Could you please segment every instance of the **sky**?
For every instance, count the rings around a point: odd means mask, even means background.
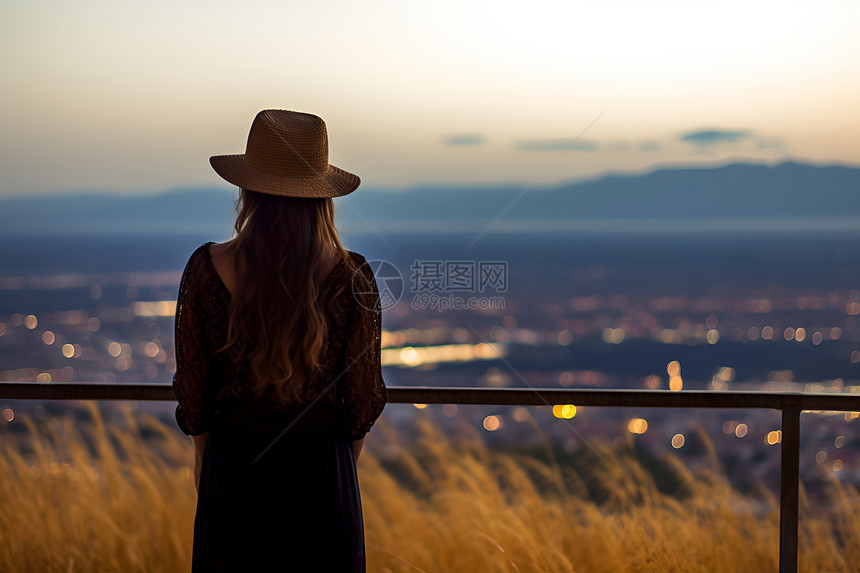
[[[177,187],[225,185],[209,167],[208,156],[243,152],[251,120],[260,109],[277,108],[315,113],[327,120],[332,163],[360,175],[365,188],[396,190],[424,184],[509,182],[539,185],[596,177],[608,172],[640,172],[667,165],[709,165],[741,160],[772,163],[787,160],[860,165],[860,3],[851,1],[641,0],[490,2],[448,1],[243,1],[3,0],[0,15],[0,197],[81,192],[154,193]]]

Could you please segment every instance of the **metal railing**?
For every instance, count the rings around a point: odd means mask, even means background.
[[[389,403],[504,405],[536,406],[571,403],[582,406],[657,408],[772,409],[782,412],[779,567],[781,573],[796,572],[798,557],[800,419],[802,411],[843,411],[860,412],[860,394],[756,392],[625,390],[456,388],[388,387]],[[0,399],[173,401],[175,396],[171,385],[134,384],[36,383],[0,383]]]

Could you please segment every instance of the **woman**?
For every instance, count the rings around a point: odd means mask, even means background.
[[[195,480],[199,498],[194,528],[193,571],[365,571],[363,524],[355,464],[367,432],[384,407],[387,396],[380,365],[381,318],[378,293],[372,272],[361,255],[344,250],[335,230],[333,197],[345,195],[358,188],[360,178],[328,164],[326,124],[314,115],[277,110],[260,111],[252,123],[245,154],[213,157],[209,160],[218,175],[241,188],[235,238],[223,244],[205,243],[189,259],[180,284],[176,320],[176,419],[182,431],[193,436],[196,457]]]

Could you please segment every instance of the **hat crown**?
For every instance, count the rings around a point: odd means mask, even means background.
[[[323,175],[329,170],[327,129],[324,121],[319,117],[311,114],[281,110],[265,110],[258,113],[253,122],[249,133],[245,155],[249,165],[274,176],[285,177],[318,177]]]

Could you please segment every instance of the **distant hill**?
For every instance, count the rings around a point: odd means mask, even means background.
[[[621,222],[632,227],[677,226],[696,230],[702,224],[765,228],[774,221],[816,220],[818,225],[860,229],[860,168],[837,166],[815,166],[791,161],[774,166],[739,163],[713,168],[661,169],[644,175],[610,175],[591,181],[530,189],[520,186],[422,186],[399,192],[364,189],[347,198],[337,200],[340,224],[350,230],[480,231],[504,212],[504,216],[492,227],[495,231],[594,228]],[[158,195],[126,197],[89,194],[0,199],[0,234],[149,234],[156,233],[229,235],[233,214],[233,192],[222,189],[178,189]]]

